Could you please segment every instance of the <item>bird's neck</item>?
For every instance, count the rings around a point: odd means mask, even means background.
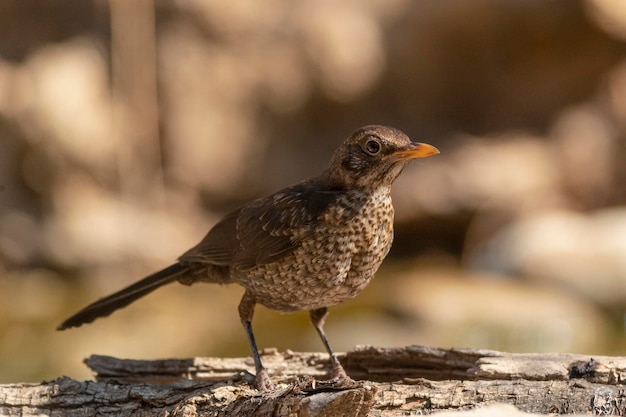
[[[324,171],[316,180],[323,184],[326,188],[338,190],[338,189],[354,191],[364,194],[390,194],[391,190],[391,184],[389,181],[379,180],[376,178],[370,178],[363,176],[358,176],[352,175],[344,170],[332,165]]]

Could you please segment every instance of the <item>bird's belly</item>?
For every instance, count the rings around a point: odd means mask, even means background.
[[[354,257],[346,256],[334,256],[328,253],[324,254],[318,254],[311,258],[311,262],[299,263],[295,269],[292,264],[280,262],[265,266],[256,268],[253,274],[248,273],[243,286],[255,293],[257,302],[271,309],[282,311],[310,310],[335,305],[352,298],[369,283],[381,263],[366,265],[353,265]]]
[[[279,261],[255,267],[238,275],[237,282],[255,293],[257,302],[271,309],[282,311],[310,310],[335,305],[352,298],[370,282],[389,250],[393,239],[392,216],[385,218],[370,218],[366,216],[357,216],[352,225],[336,228],[331,226],[321,230],[309,239],[305,239],[300,247],[291,254]]]

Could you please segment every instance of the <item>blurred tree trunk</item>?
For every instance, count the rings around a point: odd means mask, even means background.
[[[116,142],[119,183],[122,196],[130,200],[149,201],[153,204],[164,204],[163,185],[163,169],[159,125],[158,89],[156,61],[156,33],[155,6],[153,0],[110,0],[109,4],[111,28],[111,69],[114,112],[113,114],[114,138]]]
[[[0,387],[0,415],[109,416],[201,416],[393,416],[449,410],[477,409],[473,414],[481,416],[487,406],[502,403],[512,404],[524,412],[546,413],[610,414],[623,415],[626,410],[622,385],[626,375],[626,357],[587,357],[569,354],[510,354],[492,351],[463,349],[445,349],[411,346],[391,349],[364,347],[340,356],[348,373],[359,382],[341,384],[316,381],[311,376],[324,378],[328,369],[328,358],[326,354],[265,351],[264,362],[279,388],[263,394],[249,387],[251,364],[249,358],[199,358],[145,361],[125,360],[102,356],[92,356],[85,361],[97,374],[96,381],[81,382],[65,377],[39,384],[13,384]]]

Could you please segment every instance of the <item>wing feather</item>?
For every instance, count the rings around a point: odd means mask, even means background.
[[[227,215],[211,229],[200,243],[180,257],[180,261],[210,263],[220,265],[235,266],[244,269],[277,261],[287,256],[300,246],[303,239],[311,234],[316,223],[320,221],[321,216],[331,203],[335,201],[342,193],[342,189],[330,189],[315,181],[308,181],[285,189],[267,197],[255,201]]]

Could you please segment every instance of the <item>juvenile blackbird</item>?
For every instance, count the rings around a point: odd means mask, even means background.
[[[270,390],[273,386],[259,355],[251,325],[254,309],[257,303],[282,312],[308,310],[313,324],[331,358],[333,379],[348,378],[331,347],[323,329],[327,308],[352,298],[369,283],[390,249],[393,237],[393,208],[390,193],[391,185],[411,159],[426,157],[440,153],[434,146],[412,142],[402,131],[389,127],[373,125],[358,129],[336,150],[327,169],[319,175],[252,202],[228,214],[212,228],[200,243],[182,255],[176,263],[86,307],[62,323],[57,330],[76,327],[112,313],[161,286],[177,281],[186,285],[201,282],[224,284],[237,283],[246,289],[239,305],[239,315],[248,337],[256,369],[255,383],[259,390]]]

